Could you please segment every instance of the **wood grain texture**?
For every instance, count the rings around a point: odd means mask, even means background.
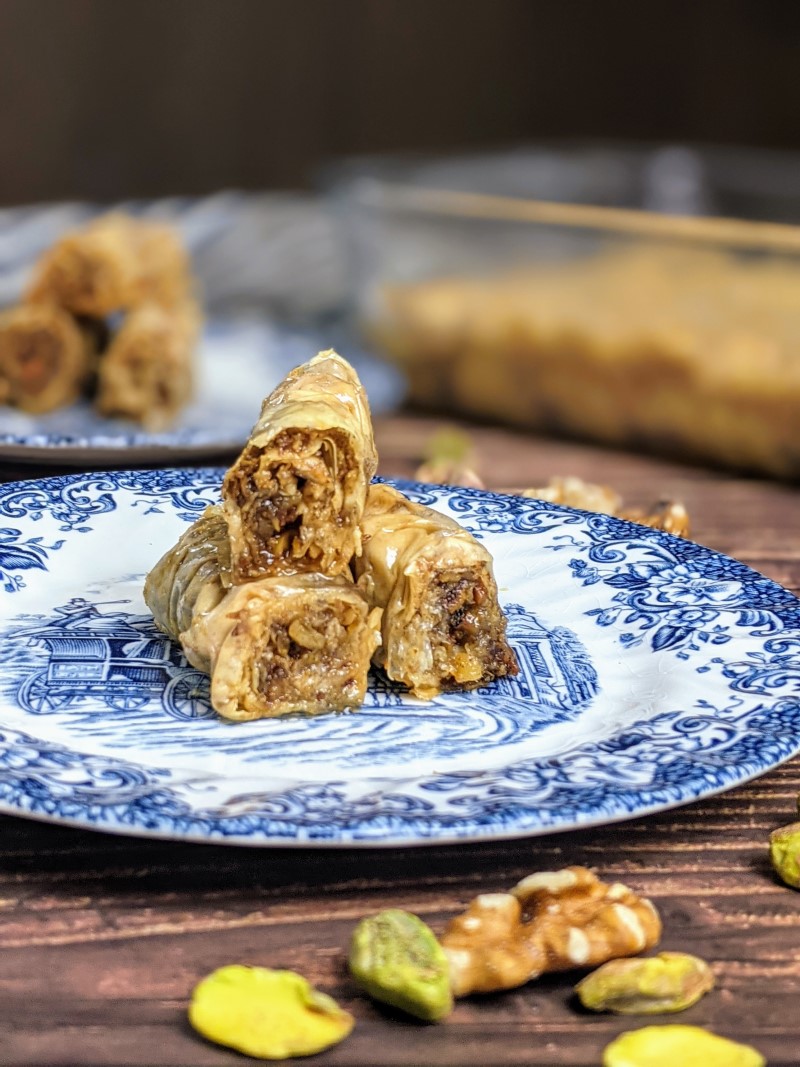
[[[8,817],[0,818],[0,1062],[9,1067],[69,1065],[225,1067],[254,1062],[196,1038],[184,1020],[192,984],[217,966],[237,962],[297,969],[356,1015],[356,1030],[342,1045],[309,1061],[327,1067],[549,1065],[597,1065],[603,1048],[615,1035],[651,1020],[589,1015],[577,1006],[571,991],[578,974],[550,977],[507,994],[462,1000],[444,1024],[422,1026],[372,1004],[360,995],[346,973],[343,954],[357,919],[391,904],[417,912],[437,930],[478,892],[506,889],[529,872],[583,862],[608,879],[623,880],[655,901],[664,919],[663,948],[695,952],[710,961],[717,979],[717,989],[676,1021],[699,1024],[760,1048],[772,1067],[797,1065],[797,1005],[800,992],[800,895],[776,882],[767,860],[768,831],[794,818],[800,785],[800,760],[795,759],[737,790],[662,814],[600,829],[504,842],[382,850],[253,849],[190,845],[113,836]],[[489,428],[472,429],[484,476],[494,487],[539,484],[555,473],[574,474],[614,485],[634,504],[665,495],[680,497],[689,506],[696,540],[733,555],[795,591],[800,591],[800,494],[797,489],[587,446],[536,439]],[[380,421],[377,429],[384,474],[411,475],[436,420],[400,415]],[[49,472],[10,466],[0,472],[4,480]]]

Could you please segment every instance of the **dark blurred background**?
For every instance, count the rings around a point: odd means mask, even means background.
[[[0,204],[70,197],[98,199],[308,185],[320,165],[343,154],[397,151],[447,151],[553,138],[599,138],[733,143],[782,148],[800,148],[800,3],[792,0],[318,0],[0,0]]]

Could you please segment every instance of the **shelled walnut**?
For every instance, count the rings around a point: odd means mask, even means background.
[[[687,537],[689,533],[689,515],[683,504],[677,501],[658,501],[646,509],[636,508],[624,508],[619,511],[618,517],[673,534],[677,536]]]
[[[455,996],[513,988],[545,973],[580,967],[594,967],[614,958],[634,955],[657,944],[661,933],[661,921],[652,903],[620,883],[605,884],[586,868],[576,866],[555,872],[543,872],[526,877],[508,893],[479,894],[464,913],[451,920],[441,940],[449,961],[451,984]]]
[[[617,515],[622,504],[622,499],[616,491],[607,486],[587,482],[575,476],[552,476],[546,486],[525,489],[519,494],[524,497],[542,500],[590,511],[612,515]]]
[[[624,506],[624,501],[616,491],[607,486],[586,482],[574,476],[553,476],[546,486],[524,489],[520,495],[533,499],[538,499],[624,519],[680,536],[686,537],[689,533],[689,516],[685,507],[680,501],[660,500],[645,508]]]
[[[535,499],[628,520],[678,536],[688,537],[690,529],[688,511],[679,500],[659,500],[646,507],[626,506],[620,494],[609,486],[585,481],[579,477],[554,475],[546,485],[521,489],[509,489],[503,491],[530,499]],[[453,441],[446,435],[440,448],[436,438],[429,448],[429,456],[415,471],[415,480],[429,484],[448,485],[482,489],[486,488],[474,450],[468,444],[468,438],[453,434]]]

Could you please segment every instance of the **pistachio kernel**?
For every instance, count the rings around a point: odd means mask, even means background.
[[[389,1004],[425,1021],[438,1021],[450,1012],[453,1004],[447,957],[430,928],[417,916],[399,909],[388,909],[361,921],[353,933],[349,956],[350,971],[357,982],[374,999]]]
[[[788,885],[795,888],[800,888],[800,822],[796,822],[774,830],[770,835],[769,847],[772,865],[779,877]]]
[[[602,1067],[766,1067],[766,1059],[752,1047],[737,1043],[699,1027],[679,1025],[651,1026],[623,1033],[604,1049]]]
[[[651,1014],[683,1011],[693,1005],[706,993],[713,988],[714,978],[710,968],[703,960],[689,954],[668,952],[663,952],[651,958],[618,959],[608,962],[584,978],[575,988],[583,1007],[599,1012],[607,1011],[622,1014]]]
[[[189,1012],[189,1020],[193,1028],[209,1040],[256,1058],[274,1060],[315,1054],[337,1044],[350,1033],[354,1025],[353,1017],[338,1006],[332,998],[314,989],[305,978],[291,971],[233,965],[218,969],[199,982],[193,991]]]

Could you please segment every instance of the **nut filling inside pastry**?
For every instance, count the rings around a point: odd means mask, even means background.
[[[363,519],[363,555],[354,561],[354,571],[372,604],[382,609],[382,643],[374,659],[390,678],[407,686],[414,695],[427,700],[443,689],[476,687],[519,671],[515,656],[506,639],[506,622],[501,609],[490,554],[480,542],[448,516],[410,501],[389,485],[372,484],[369,491]]]
[[[96,337],[90,328],[55,306],[44,305],[18,307],[0,314],[0,403],[11,403],[32,414],[45,413],[73,402],[80,397],[91,377],[97,357]]]
[[[208,615],[201,614],[180,638],[190,660],[199,666],[210,666],[212,704],[224,717],[243,720],[301,712],[307,714],[352,708],[363,702],[370,659],[378,639],[378,614],[371,612],[361,592],[345,579],[309,574],[284,578],[276,577],[233,588]]]
[[[330,349],[290,373],[266,399],[247,444],[222,481],[223,508],[229,534],[234,584],[296,571],[313,571],[333,576],[349,574],[350,560],[361,552],[361,520],[368,484],[376,469],[377,461],[367,398],[353,367]]]
[[[390,676],[405,683],[419,696],[431,696],[441,689],[476,687],[518,671],[515,655],[505,640],[505,621],[490,587],[494,584],[490,574],[479,565],[467,571],[440,574],[426,561],[422,561],[410,581],[411,597],[418,605],[418,612],[404,622],[404,634],[396,633],[391,646],[386,651],[385,669]],[[416,649],[416,662],[402,653]],[[387,624],[387,633],[391,625],[391,617]],[[394,656],[392,649],[401,653]]]
[[[342,694],[341,706],[347,706],[358,698],[358,685],[355,677],[356,665],[344,649],[363,620],[364,613],[344,602],[328,607],[324,607],[286,623],[272,622],[259,639],[260,651],[253,659],[252,670],[254,689],[268,702],[287,697],[287,681],[298,703],[307,704],[327,699],[330,684]]]
[[[325,573],[333,571],[360,516],[353,487],[359,476],[356,461],[347,436],[335,430],[326,430],[324,434],[306,430],[285,430],[274,439],[269,459],[257,449],[249,449],[228,482],[228,492],[240,515],[240,548],[234,571],[235,579],[291,568],[318,569]]]
[[[380,638],[380,611],[370,607],[364,593],[346,576],[331,577],[311,572],[275,576],[236,586],[230,584],[230,552],[222,509],[210,506],[153,568],[145,584],[145,599],[161,629],[180,642],[189,663],[211,676],[211,705],[227,719],[244,720],[301,712],[308,714],[355,707],[364,700],[370,661]]]
[[[237,720],[348,710],[364,702],[370,662],[424,700],[447,688],[470,689],[519,672],[518,663],[508,642],[490,552],[451,517],[411,501],[393,487],[371,481],[377,461],[367,399],[354,370],[331,349],[292,371],[265,401],[247,444],[223,479],[221,505],[210,506],[155,565],[145,581],[144,598],[160,628],[180,642],[188,662],[211,677],[211,706],[224,717]]]

